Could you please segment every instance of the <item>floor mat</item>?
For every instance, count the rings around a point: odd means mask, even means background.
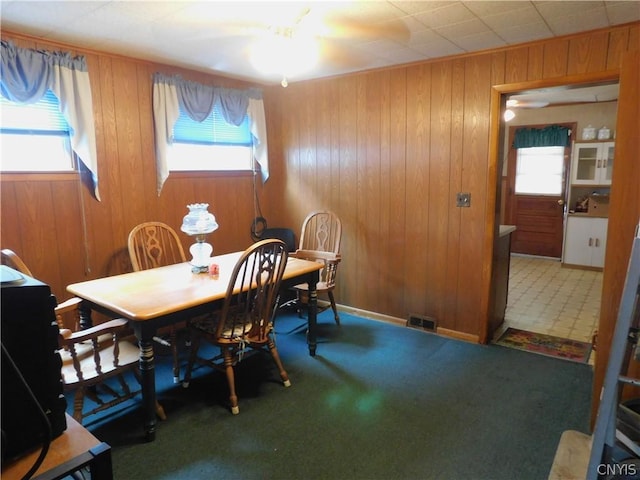
[[[498,340],[496,344],[531,352],[581,363],[588,363],[592,348],[592,344],[558,337],[521,330],[509,327]]]

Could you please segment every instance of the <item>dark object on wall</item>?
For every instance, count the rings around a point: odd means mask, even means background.
[[[57,438],[66,428],[66,401],[63,395],[61,375],[61,359],[57,352],[59,332],[54,312],[56,301],[49,286],[2,264],[1,269],[1,306],[0,311],[2,344],[18,370],[12,368],[11,362],[3,358],[1,369],[2,402],[1,409],[2,441],[2,459],[15,457],[48,441],[48,434],[29,393],[29,389],[46,415],[51,426],[51,438]]]
[[[267,228],[267,220],[263,217],[256,217],[252,223],[251,232],[252,239],[256,242],[267,239],[278,239],[283,241],[287,247],[288,253],[294,252],[296,248],[295,234],[293,230],[288,228]]]
[[[293,230],[286,228],[267,228],[262,231],[260,238],[261,240],[270,239],[277,239],[281,240],[285,243],[288,252],[293,252],[296,250],[295,237]]]

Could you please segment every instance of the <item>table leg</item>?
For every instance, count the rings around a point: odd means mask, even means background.
[[[78,307],[79,323],[79,327],[81,330],[85,330],[93,326],[92,316],[91,311],[91,307],[83,300]]]
[[[140,366],[141,379],[143,414],[145,435],[145,439],[150,442],[155,440],[156,425],[157,421],[156,416],[156,400],[155,377],[154,355],[153,346],[153,332],[148,332],[141,328],[136,328],[136,335],[139,341],[140,355],[139,368]]]
[[[317,282],[320,276],[316,270],[308,283],[309,290],[308,309],[308,324],[307,341],[310,355],[315,357],[317,344],[317,334],[316,330],[317,322]]]

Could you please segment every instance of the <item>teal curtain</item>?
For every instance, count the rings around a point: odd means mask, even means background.
[[[566,147],[570,145],[570,135],[571,131],[569,128],[556,125],[540,128],[542,129],[530,128],[520,128],[516,130],[514,138],[513,147],[517,148],[545,147],[552,146],[559,146]]]

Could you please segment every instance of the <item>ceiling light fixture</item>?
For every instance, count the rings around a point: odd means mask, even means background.
[[[288,78],[308,71],[316,65],[318,60],[318,46],[317,41],[313,36],[305,35],[295,32],[290,28],[277,28],[271,30],[268,35],[257,40],[251,49],[250,58],[252,65],[260,72],[266,75],[272,75],[276,74],[282,77],[281,86],[288,87]]]
[[[508,122],[515,118],[515,113],[510,109],[506,109],[504,112],[504,118],[505,122]]]

